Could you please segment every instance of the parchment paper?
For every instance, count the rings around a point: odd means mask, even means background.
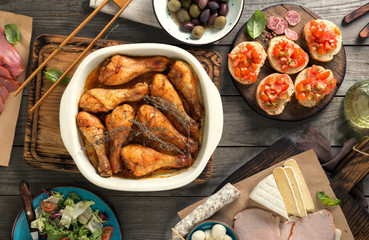
[[[9,95],[5,105],[4,106],[4,110],[0,116],[0,165],[4,166],[8,166],[10,158],[14,137],[22,96],[22,92],[21,91],[15,98],[12,91]],[[22,57],[23,61],[23,66],[26,70],[15,79],[19,82],[24,82],[26,72],[29,53],[29,49],[32,33],[32,18],[25,16],[8,12],[0,11],[0,27],[4,29],[4,25],[9,24],[15,24],[20,32],[20,41],[14,45],[13,45]]]
[[[332,198],[336,198],[336,197],[324,172],[314,151],[310,150],[290,158],[296,160],[307,184],[315,205],[315,212],[325,208],[334,214],[334,218],[335,226],[342,231],[342,235],[341,240],[354,240],[353,236],[341,208],[337,206],[332,207],[323,205],[315,192],[319,191],[323,191],[328,194]],[[258,207],[266,209],[249,198],[249,194],[260,181],[272,173],[272,170],[277,167],[282,166],[285,161],[283,161],[269,168],[233,185],[240,190],[241,196],[233,202],[223,208],[210,218],[225,222],[232,226],[233,226],[233,218],[236,213],[246,208]],[[197,206],[204,200],[202,200],[182,210],[177,214],[183,219],[186,216]]]

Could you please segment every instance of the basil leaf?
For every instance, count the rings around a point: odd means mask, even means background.
[[[50,81],[55,82],[63,75],[63,72],[57,69],[50,69],[46,72],[44,72],[47,79],[48,78]],[[65,83],[65,82],[69,82],[70,80],[70,78],[66,76],[65,76],[63,80],[61,81]]]
[[[252,37],[254,39],[258,37],[264,30],[266,25],[266,19],[262,11],[258,10],[254,12],[254,13],[249,20],[247,24],[247,31],[251,38]]]
[[[14,24],[8,24],[4,26],[4,30],[6,35],[7,41],[12,44],[19,42],[20,38],[20,34],[18,30],[16,25]]]
[[[322,202],[324,204],[328,206],[335,206],[340,204],[341,202],[341,200],[340,199],[336,199],[332,200],[330,198],[326,193],[322,192],[319,192],[318,190],[317,194],[318,196]]]

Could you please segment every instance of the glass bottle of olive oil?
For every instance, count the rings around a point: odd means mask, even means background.
[[[344,109],[345,117],[356,130],[360,132],[362,136],[369,135],[369,79],[367,80],[360,81],[351,86],[347,92],[345,97],[344,104]]]

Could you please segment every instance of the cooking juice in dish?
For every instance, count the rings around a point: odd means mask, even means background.
[[[348,121],[356,127],[365,131],[369,131],[369,80],[365,80],[356,83],[349,89],[346,95],[344,103],[344,107],[345,115]]]

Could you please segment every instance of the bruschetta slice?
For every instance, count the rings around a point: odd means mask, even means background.
[[[259,84],[257,88],[256,95],[257,102],[260,107],[266,112],[270,115],[278,115],[282,113],[287,103],[291,100],[291,96],[293,95],[294,91],[294,87],[293,82],[289,75],[285,74],[273,73],[264,78]]]
[[[309,46],[309,51],[312,58],[318,61],[324,62],[328,62],[332,60],[334,56],[340,51],[342,44],[342,36],[340,31],[338,27],[333,23],[327,20],[318,19],[310,21],[306,24],[303,30],[303,37],[305,38],[308,48]]]
[[[299,45],[288,39],[284,36],[279,36],[281,37],[276,37],[271,39],[268,46],[267,53],[269,61],[273,68],[277,71],[282,73],[293,74],[297,73],[304,69],[308,63],[309,59],[308,55]]]
[[[335,87],[336,87],[337,81],[334,77],[332,71],[323,68],[322,66],[312,65],[312,67],[307,68],[298,74],[295,80],[295,93],[297,98],[300,105],[307,107],[313,107],[317,105],[326,95],[330,94]]]
[[[248,42],[243,42],[237,45],[231,52],[228,56],[228,67],[231,74],[234,79],[240,83],[246,85],[251,84],[255,82],[260,71],[260,69],[264,64],[267,56],[265,51],[263,47],[259,42],[253,41],[246,41]]]

